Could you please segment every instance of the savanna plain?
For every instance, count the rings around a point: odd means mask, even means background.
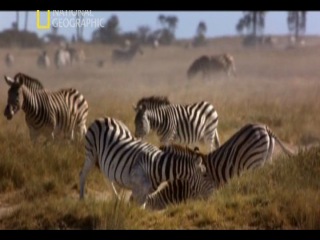
[[[134,132],[134,113],[133,106],[140,98],[155,95],[167,96],[172,103],[186,104],[204,100],[213,104],[219,114],[219,123],[218,128],[221,144],[248,122],[267,124],[285,144],[295,151],[296,155],[290,158],[283,155],[280,148],[276,145],[272,163],[267,164],[262,168],[244,173],[241,177],[236,177],[222,188],[214,192],[208,200],[191,201],[159,211],[142,210],[135,204],[117,200],[114,195],[110,184],[97,167],[89,173],[86,184],[84,201],[79,201],[79,174],[84,162],[84,143],[73,143],[58,141],[53,143],[32,145],[22,110],[10,122],[3,115],[7,100],[7,86],[3,78],[0,83],[0,229],[320,229],[320,124],[319,108],[320,104],[320,38],[308,37],[306,46],[297,48],[273,47],[243,48],[239,38],[220,38],[211,40],[206,47],[187,49],[178,44],[169,47],[161,46],[157,49],[143,47],[143,55],[137,55],[130,64],[112,64],[110,60],[113,47],[101,45],[82,45],[87,57],[86,63],[57,70],[53,65],[48,69],[38,69],[36,62],[41,49],[0,49],[0,57],[4,58],[5,54],[10,51],[15,55],[16,62],[10,69],[1,64],[0,76],[8,75],[12,77],[20,71],[42,81],[46,88],[54,90],[67,87],[74,87],[84,94],[89,104],[88,127],[97,117],[110,116],[122,121]],[[199,76],[191,80],[186,79],[186,71],[193,60],[203,54],[215,54],[227,52],[234,56],[238,76],[228,79],[224,74],[218,74],[205,81]],[[146,140],[158,146],[159,141],[155,134],[150,134]],[[56,46],[46,46],[52,62]],[[106,59],[105,65],[101,68],[97,67],[97,59]],[[206,145],[199,145],[201,151],[208,152]]]

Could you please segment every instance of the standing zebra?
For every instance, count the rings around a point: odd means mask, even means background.
[[[38,56],[37,65],[41,68],[46,68],[50,67],[50,59],[46,51],[43,51],[39,57]]]
[[[194,179],[179,179],[167,181],[166,185],[159,189],[155,192],[147,196],[147,199],[144,205],[145,208],[149,208],[159,210],[166,208],[169,204],[178,204],[185,201],[192,199],[208,199],[213,192],[215,188],[214,184],[212,180],[200,175],[196,175]],[[170,152],[176,155],[179,155],[187,150],[177,145],[170,145],[168,146],[161,146],[160,149],[166,152]],[[194,152],[188,148],[187,151]],[[197,151],[198,155],[200,153]]]
[[[71,65],[71,57],[70,52],[62,48],[60,48],[56,50],[55,55],[54,61],[57,69],[65,67],[69,65]]]
[[[80,174],[80,199],[84,198],[84,190],[85,180],[88,173],[93,166],[98,163],[102,172],[113,183],[114,182],[121,187],[132,190],[132,197],[140,204],[145,202],[147,195],[155,191],[162,182],[177,179],[191,179],[198,174],[203,174],[205,170],[202,164],[202,157],[198,154],[187,153],[183,155],[176,155],[171,153],[167,153],[150,144],[134,138],[125,124],[118,120],[108,117],[96,119],[90,126],[86,134],[86,141],[85,146],[86,156],[84,164]],[[117,196],[115,189],[113,190]]]
[[[187,105],[172,105],[167,99],[159,97],[151,97],[147,98],[144,98],[139,101],[137,106],[134,108],[136,112],[135,121],[135,137],[142,138],[148,134],[150,130],[155,130],[160,138],[160,142],[165,145],[167,145],[172,142],[177,142],[183,144],[192,144],[198,142],[206,142],[210,144],[210,148],[213,149],[213,145],[218,148],[220,144],[217,128],[218,124],[218,115],[214,107],[209,103],[205,101]]]
[[[124,62],[128,63],[129,62],[133,59],[133,57],[139,52],[142,56],[143,52],[139,44],[135,44],[131,46],[130,47],[130,48],[126,50],[121,49],[117,49],[113,50],[112,55],[112,59],[111,59],[113,63]]]
[[[13,80],[9,77],[5,76],[5,81],[10,87],[8,94],[8,101],[4,113],[9,121],[18,112],[21,107],[25,113],[25,117],[31,140],[35,143],[40,134],[45,134],[47,138],[51,135],[53,139],[57,133],[63,133],[66,137],[68,134],[73,141],[74,135],[74,129],[76,128],[80,139],[86,132],[86,120],[88,112],[88,104],[84,97],[76,90],[71,88],[67,89],[62,89],[58,91],[54,92],[49,91],[43,88],[42,84],[36,79],[30,77],[22,73],[17,73]]]
[[[200,72],[202,73],[203,80],[207,78],[212,74],[217,72],[224,71],[227,75],[229,78],[231,75],[236,76],[236,71],[234,61],[234,57],[229,54],[222,54],[220,55],[209,56],[205,55],[200,57],[195,60],[190,66],[187,71],[187,76],[190,80],[192,78]]]
[[[11,67],[14,63],[14,58],[13,54],[9,53],[7,53],[5,58],[5,62],[7,66],[7,67]]]
[[[240,175],[243,171],[260,167],[264,165],[266,161],[271,161],[271,156],[273,152],[275,141],[277,142],[285,153],[290,156],[293,154],[291,150],[287,149],[284,145],[266,125],[260,124],[247,124],[237,132],[226,142],[216,150],[209,153],[205,158],[204,156],[208,176],[212,179],[217,186],[220,186],[228,182],[232,177]]]

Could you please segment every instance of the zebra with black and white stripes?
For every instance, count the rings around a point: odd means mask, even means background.
[[[88,173],[93,166],[98,163],[101,170],[108,179],[119,186],[126,189],[132,190],[132,197],[140,204],[145,202],[147,195],[157,190],[158,186],[165,181],[177,179],[192,179],[199,174],[205,174],[205,169],[202,163],[202,158],[197,154],[186,154],[178,156],[174,154],[165,152],[150,144],[134,138],[125,124],[119,120],[109,117],[96,119],[90,126],[86,134],[85,150],[86,154],[84,165],[80,173],[80,199],[84,198],[84,190],[85,180]]]
[[[162,97],[148,97],[140,100],[135,108],[136,113],[135,120],[135,136],[139,138],[145,137],[149,132],[151,130],[157,131],[157,134],[160,138],[160,142],[165,145],[174,142],[182,144],[193,144],[199,142],[205,142],[210,144],[210,148],[213,149],[213,145],[218,148],[220,144],[217,128],[218,124],[218,113],[210,102],[203,101],[187,105],[170,104],[168,100]]]
[[[54,138],[58,133],[62,133],[65,136],[70,136],[72,141],[74,138],[74,131],[76,128],[79,140],[86,132],[86,120],[88,113],[88,104],[83,95],[74,88],[64,89],[54,92],[44,89],[42,84],[40,81],[22,73],[17,73],[13,79],[9,77],[5,76],[5,81],[10,87],[8,91],[8,99],[4,114],[8,120],[12,119],[15,114],[22,108],[25,113],[25,117],[31,140],[35,143],[39,135],[43,134],[48,138]]]
[[[214,55],[212,56],[204,55],[200,57],[193,61],[187,71],[187,75],[188,79],[195,77],[198,73],[202,73],[202,75],[203,79],[204,79],[208,78],[211,74],[221,72],[221,71],[226,73],[229,78],[231,75],[236,76],[236,70],[234,61],[234,57],[232,55],[225,53],[227,54]]]
[[[134,58],[137,53],[139,53],[143,56],[143,52],[140,46],[140,44],[133,44],[133,45],[128,48],[130,49],[117,49],[113,50],[112,54],[111,59],[113,63],[129,63]]]
[[[170,205],[177,204],[193,199],[207,199],[211,196],[215,189],[215,186],[212,180],[208,178],[204,175],[197,175],[192,179],[177,179],[169,181],[156,191],[148,195],[145,203],[144,204],[144,208],[149,208],[155,210],[160,210],[165,208]],[[161,151],[170,152],[176,155],[184,154],[186,151],[193,154],[199,154],[203,159],[206,155],[201,155],[198,148],[194,150],[177,145],[173,145],[163,146],[160,147]]]
[[[221,186],[229,181],[232,177],[240,175],[243,171],[260,167],[264,165],[268,161],[272,161],[272,154],[274,149],[275,141],[279,144],[282,149],[288,156],[292,156],[294,154],[290,149],[286,148],[279,138],[271,131],[269,127],[263,124],[250,124],[245,125],[228,140],[216,150],[211,152],[204,157],[208,177],[212,179],[216,186]]]

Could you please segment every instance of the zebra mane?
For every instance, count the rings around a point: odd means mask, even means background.
[[[31,77],[23,73],[18,72],[14,77],[14,79],[16,82],[20,80],[26,87],[34,89],[44,89],[44,87],[42,83],[37,79]]]
[[[173,144],[169,145],[161,145],[159,149],[164,152],[169,153],[180,156],[184,156],[190,154],[200,156],[204,159],[204,157],[205,155],[200,152],[198,147],[196,147],[193,149],[190,148],[186,146],[182,146],[177,144]]]
[[[153,96],[149,97],[143,98],[139,100],[136,106],[138,108],[142,106],[144,106],[146,108],[150,108],[151,106],[155,106],[159,107],[165,105],[170,105],[170,103],[169,99],[165,96]]]

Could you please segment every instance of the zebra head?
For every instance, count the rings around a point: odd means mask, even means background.
[[[17,81],[15,81],[11,78],[6,76],[4,77],[6,82],[10,87],[8,91],[8,96],[7,105],[4,112],[4,116],[9,120],[11,120],[13,116],[14,115],[18,112],[21,107],[21,103],[20,99],[21,95],[21,87],[23,84],[22,80],[20,79]]]
[[[146,108],[143,104],[135,108],[136,113],[135,122],[135,137],[143,139],[150,131],[150,123],[146,112]]]

